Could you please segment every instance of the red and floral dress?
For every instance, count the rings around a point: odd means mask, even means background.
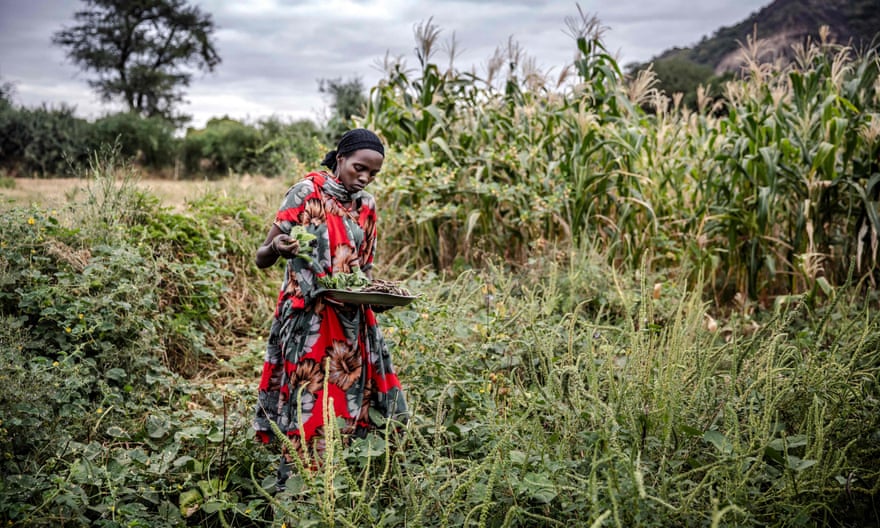
[[[310,173],[306,178],[289,189],[274,221],[283,233],[289,234],[293,225],[301,225],[317,237],[307,249],[300,249],[311,257],[311,263],[300,257],[288,260],[270,334],[261,381],[254,425],[259,438],[266,443],[271,439],[270,421],[274,421],[300,451],[304,442],[318,452],[323,451],[325,417],[344,418],[343,434],[362,433],[388,419],[405,421],[407,412],[403,391],[393,368],[388,348],[370,306],[338,305],[323,302],[318,277],[335,273],[350,273],[359,266],[364,272],[371,268],[376,244],[376,209],[374,197],[363,191],[347,196],[342,186],[326,173]]]

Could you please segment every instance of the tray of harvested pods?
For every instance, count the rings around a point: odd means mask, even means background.
[[[387,306],[406,306],[418,297],[393,282],[379,279],[374,279],[370,284],[358,289],[327,289],[323,292],[329,299],[347,304]]]

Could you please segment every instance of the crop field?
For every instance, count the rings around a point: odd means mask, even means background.
[[[650,74],[627,80],[586,21],[575,31],[580,55],[567,79],[550,81],[521,61],[504,77],[479,79],[440,67],[431,57],[431,26],[423,27],[419,65],[409,70],[390,63],[359,123],[379,132],[390,146],[382,172],[372,187],[380,212],[376,276],[402,281],[419,299],[378,315],[412,413],[401,435],[388,428],[347,440],[330,423],[326,456],[318,470],[297,470],[282,493],[273,489],[280,446],[255,443],[251,420],[281,268],[257,269],[253,256],[291,179],[234,176],[211,182],[151,181],[117,158],[97,159],[79,181],[4,179],[0,247],[0,521],[15,526],[588,526],[592,527],[873,526],[880,524],[880,342],[878,240],[880,217],[880,60],[824,43],[805,48],[792,66],[753,63],[719,100],[705,98],[692,110],[652,89]]]

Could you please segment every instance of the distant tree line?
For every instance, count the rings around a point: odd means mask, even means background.
[[[77,116],[73,107],[66,105],[29,108],[12,103],[13,87],[10,83],[0,84],[0,170],[11,176],[31,177],[70,176],[87,165],[92,153],[108,145],[141,167],[168,177],[218,177],[233,173],[248,173],[272,176],[287,173],[296,160],[311,165],[318,162],[329,144],[333,143],[354,114],[360,112],[365,102],[360,79],[322,81],[318,85],[329,99],[330,115],[322,126],[309,119],[292,120],[270,117],[253,122],[245,122],[227,117],[213,118],[202,128],[189,127],[181,136],[174,120],[161,116],[145,116],[135,111],[109,114],[94,120],[87,120]]]
[[[89,76],[88,83],[105,102],[115,101],[124,104],[128,111],[106,115],[91,122],[76,116],[72,106],[25,108],[12,103],[13,84],[0,82],[0,171],[17,176],[67,176],[88,165],[92,153],[109,146],[137,164],[152,171],[180,177],[225,175],[231,173],[258,173],[271,176],[288,172],[295,159],[310,165],[320,160],[327,144],[332,144],[348,128],[352,116],[365,108],[364,88],[360,79],[319,79],[319,91],[328,98],[330,111],[321,126],[310,120],[285,121],[273,116],[249,124],[226,116],[209,120],[204,128],[188,128],[182,137],[176,132],[191,119],[176,108],[183,100],[183,90],[189,85],[194,69],[211,72],[221,62],[212,37],[215,28],[211,15],[183,0],[82,0],[83,8],[75,14],[75,24],[61,29],[53,35],[53,43],[65,49],[68,58]]]

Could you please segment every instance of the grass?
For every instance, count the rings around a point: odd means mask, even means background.
[[[3,285],[29,276],[35,292],[44,287],[33,273],[12,274],[13,264],[48,271],[48,253],[17,262],[8,241],[27,242],[28,233],[91,249],[92,259],[81,277],[96,277],[98,258],[108,258],[103,273],[119,273],[113,290],[94,290],[94,299],[55,297],[60,327],[46,326],[40,333],[18,323],[8,301],[14,289],[4,286],[2,421],[5,483],[0,489],[2,519],[21,525],[80,524],[175,526],[194,523],[209,526],[558,526],[850,526],[876,522],[878,406],[880,332],[870,300],[845,290],[833,290],[829,302],[818,305],[796,297],[770,311],[743,310],[718,319],[710,331],[707,306],[694,289],[646,269],[615,269],[592,247],[535,255],[529,268],[512,269],[501,263],[444,277],[428,273],[408,275],[407,286],[423,295],[415,304],[380,315],[414,414],[402,438],[383,431],[345,445],[335,436],[321,471],[296,475],[285,493],[271,493],[277,449],[254,445],[249,426],[264,343],[260,323],[271,308],[247,299],[229,308],[251,323],[244,339],[216,340],[226,344],[197,357],[200,367],[183,377],[169,370],[163,351],[181,339],[118,341],[113,348],[71,340],[79,320],[116,317],[113,327],[156,325],[159,335],[182,331],[169,319],[147,317],[149,305],[118,314],[100,298],[125,292],[125,281],[141,280],[109,265],[130,255],[126,240],[99,228],[88,208],[120,208],[123,216],[104,211],[118,224],[142,207],[136,186],[87,192],[90,202],[73,202],[80,234],[67,233],[61,212],[55,226],[34,207],[12,208],[4,219],[22,233],[5,239]],[[242,243],[216,263],[248,278],[231,286],[233,294],[254,280],[272,285],[279,277],[236,264],[263,236],[257,225],[245,224]],[[259,196],[239,196],[227,204],[218,192],[184,205],[193,220],[237,210],[236,203],[260,203]],[[213,318],[211,332],[234,334],[243,327]],[[170,253],[211,251],[200,237]],[[79,275],[62,267],[55,286],[76,285]],[[191,224],[173,215],[160,218],[186,233]],[[56,346],[34,348],[50,335],[59,335]],[[118,248],[102,257],[98,246],[110,243]],[[149,280],[138,287],[143,300],[152,287]],[[40,416],[55,416],[48,429]],[[125,338],[111,332],[103,340]]]
[[[148,177],[140,177],[134,182],[137,187],[157,197],[164,204],[177,211],[183,211],[187,202],[195,200],[207,194],[217,193],[229,196],[240,196],[245,195],[257,201],[257,205],[261,207],[273,208],[291,182],[281,179],[258,176],[232,176],[219,180],[186,180],[152,179]],[[35,204],[49,208],[80,198],[86,193],[89,180],[80,178],[4,178],[3,182],[10,182],[0,185],[0,203]]]

